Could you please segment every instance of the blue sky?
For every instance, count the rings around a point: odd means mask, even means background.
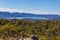
[[[5,8],[3,10],[8,9],[9,7],[9,10],[16,9],[18,10],[18,9],[23,11],[23,12],[27,11],[25,12],[29,12],[37,14],[60,14],[60,0],[0,0],[0,6],[0,10],[2,10],[1,8]],[[17,10],[13,10],[15,11]]]

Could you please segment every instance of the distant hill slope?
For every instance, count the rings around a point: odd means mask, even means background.
[[[11,19],[15,18],[20,19],[60,19],[60,15],[50,15],[52,14],[48,15],[50,14],[44,14],[46,15],[42,14],[38,15],[29,13],[24,13],[12,12],[14,13],[6,12],[0,12],[0,18],[4,18]]]

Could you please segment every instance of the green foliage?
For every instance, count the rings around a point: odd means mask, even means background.
[[[33,20],[35,21],[29,20],[20,20],[16,19],[12,20],[0,19],[0,37],[4,36],[5,37],[17,37],[15,36],[19,37],[17,36],[24,37],[31,37],[33,35],[37,35],[39,38],[39,40],[60,40],[60,20]]]

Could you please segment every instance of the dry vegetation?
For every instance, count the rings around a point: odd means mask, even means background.
[[[32,20],[34,21],[28,20],[22,20],[14,19],[12,20],[0,19],[0,40],[4,39],[5,40],[12,40],[14,38],[19,38],[23,37],[23,38],[27,37],[27,38],[32,36],[33,35],[37,35],[39,39],[40,40],[60,40],[60,20]]]

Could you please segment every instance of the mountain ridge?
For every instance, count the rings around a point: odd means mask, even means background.
[[[0,10],[0,18],[8,18],[6,19],[10,18],[14,18],[21,19],[26,19],[24,18],[29,19],[60,19],[60,15],[47,14],[40,14],[38,15],[29,13],[25,13],[13,12],[12,13],[8,12],[1,12]]]

